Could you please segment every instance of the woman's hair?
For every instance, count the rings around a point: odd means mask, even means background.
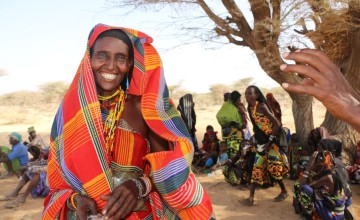
[[[206,128],[206,130],[210,130],[210,129],[214,130],[213,126],[212,125],[208,125]]]
[[[128,72],[126,77],[127,79],[126,81],[125,77],[124,80],[120,83],[121,87],[125,92],[127,88],[126,82],[128,80],[129,84],[130,83],[132,76],[133,69],[134,63],[134,50],[132,42],[128,35],[123,31],[119,29],[112,29],[103,32],[97,37],[94,43],[90,49],[90,56],[91,58],[93,54],[93,50],[94,46],[98,40],[103,38],[106,37],[111,37],[116,38],[124,42],[128,47],[128,52],[129,56],[128,59],[132,61],[133,61],[133,65],[130,68],[129,72]]]
[[[229,99],[234,105],[237,105],[237,101],[240,99],[241,95],[238,91],[234,91],[232,92],[231,93]]]

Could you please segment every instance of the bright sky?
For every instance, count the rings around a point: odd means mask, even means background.
[[[42,83],[57,81],[71,82],[85,51],[87,38],[90,31],[97,23],[128,27],[140,30],[153,37],[155,46],[160,54],[164,65],[165,75],[168,85],[176,85],[181,83],[182,87],[188,91],[200,93],[209,91],[209,86],[215,84],[229,84],[242,78],[251,77],[255,79],[255,84],[262,86],[274,86],[278,85],[262,71],[254,54],[248,49],[229,44],[214,50],[205,49],[202,43],[179,46],[182,42],[173,35],[171,28],[165,29],[160,25],[171,20],[171,10],[164,9],[159,12],[142,11],[120,16],[125,11],[118,8],[109,10],[109,5],[103,0],[64,0],[60,1],[38,0],[0,0],[0,71],[5,71],[6,75],[0,77],[0,94],[23,90],[36,90]]]

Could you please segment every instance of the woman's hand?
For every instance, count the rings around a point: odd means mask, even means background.
[[[83,195],[77,194],[74,198],[76,206],[76,212],[77,218],[81,220],[86,220],[88,216],[89,215],[96,215],[97,213],[96,202],[92,199],[88,197]]]
[[[303,49],[299,51],[287,53],[283,54],[285,59],[296,61],[299,64],[281,64],[280,69],[285,72],[293,72],[297,73],[305,78],[302,84],[295,84],[283,83],[282,86],[288,91],[300,93],[314,96],[317,99],[322,102],[329,112],[337,118],[349,123],[360,132],[360,96],[351,86],[345,78],[338,67],[333,63],[330,60],[324,53],[318,50],[308,49]]]
[[[109,195],[105,196],[101,196],[100,198],[106,201],[107,201],[107,203],[104,208],[102,214],[110,219],[123,219],[134,209],[137,204],[139,195],[139,190],[134,181],[130,180],[129,180],[115,188],[115,190]]]

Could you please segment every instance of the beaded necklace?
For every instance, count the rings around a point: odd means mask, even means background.
[[[116,91],[113,95],[107,97],[99,96],[98,95],[99,99],[100,100],[104,102],[100,104],[103,109],[108,111],[108,114],[104,122],[104,134],[106,145],[106,153],[109,155],[113,151],[115,135],[115,130],[122,114],[125,104],[126,94],[120,87],[120,89]],[[115,96],[117,97],[110,104],[109,100]],[[115,95],[120,94],[117,96]]]

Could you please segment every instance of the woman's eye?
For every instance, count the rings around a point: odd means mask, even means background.
[[[117,58],[117,61],[124,62],[126,59],[126,57],[122,55],[118,55],[120,56],[117,56],[116,60]]]
[[[100,59],[106,59],[107,58],[107,54],[104,52],[101,52],[97,53],[97,58]]]

